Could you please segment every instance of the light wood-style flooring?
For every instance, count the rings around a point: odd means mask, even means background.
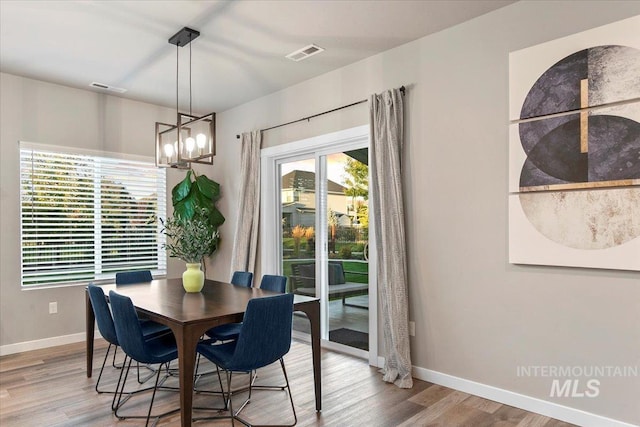
[[[298,426],[375,426],[430,426],[453,427],[459,426],[478,427],[486,426],[507,427],[567,427],[572,425],[539,415],[415,379],[413,389],[401,389],[381,381],[381,375],[363,360],[330,351],[323,351],[323,412],[315,413],[310,348],[308,344],[293,341],[291,352],[285,358],[298,417]],[[143,420],[118,421],[110,411],[111,395],[95,393],[94,387],[106,346],[101,339],[96,344],[93,378],[86,378],[84,342],[0,357],[0,425],[4,427],[20,426],[130,426],[145,425]],[[278,391],[256,391],[243,414],[253,422],[268,423],[286,423],[292,420],[286,393]],[[178,394],[164,391],[158,395],[154,412],[178,407]],[[259,371],[258,383],[281,382],[279,363]],[[145,393],[128,401],[127,413],[145,413],[150,395]],[[222,403],[217,396],[196,394],[194,406],[213,406]],[[103,386],[114,386],[119,371],[110,367],[105,369],[107,380]],[[179,426],[179,413],[159,420],[158,426]],[[215,387],[217,380],[213,374],[202,378],[198,383],[198,387]],[[198,421],[195,426],[215,426],[230,425],[229,421]],[[170,378],[165,385],[177,385],[177,378]],[[215,413],[194,411],[195,417]],[[212,365],[206,365],[204,370],[210,370]]]

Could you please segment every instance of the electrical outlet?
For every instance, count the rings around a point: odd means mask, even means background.
[[[57,306],[57,302],[50,302],[49,305],[49,314],[57,314],[58,310]]]
[[[415,322],[413,321],[409,321],[409,335],[411,336],[415,336]]]

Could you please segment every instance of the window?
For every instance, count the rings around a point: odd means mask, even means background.
[[[132,270],[150,270],[155,274],[166,274],[166,252],[163,248],[164,239],[157,217],[166,218],[166,171],[147,161],[134,160],[110,153],[95,154],[57,147],[51,147],[20,142],[21,241],[21,282],[24,287],[44,286],[113,279],[117,271]]]

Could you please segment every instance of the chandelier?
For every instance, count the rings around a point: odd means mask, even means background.
[[[184,27],[167,41],[171,44],[176,45],[176,124],[171,124],[156,122],[155,128],[156,140],[156,166],[161,167],[169,167],[185,169],[190,168],[191,163],[207,164],[212,165],[216,147],[215,134],[215,113],[211,113],[201,117],[194,116],[191,111],[191,42],[200,35],[199,31]],[[179,48],[189,45],[189,114],[180,112],[178,102]]]

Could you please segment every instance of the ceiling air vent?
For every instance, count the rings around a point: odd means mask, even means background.
[[[120,88],[96,82],[92,82],[90,85],[91,87],[102,90],[107,91],[118,93],[123,93],[127,91],[127,89]]]
[[[297,62],[308,58],[325,50],[317,45],[311,44],[293,52],[287,55],[286,54],[286,58]]]

